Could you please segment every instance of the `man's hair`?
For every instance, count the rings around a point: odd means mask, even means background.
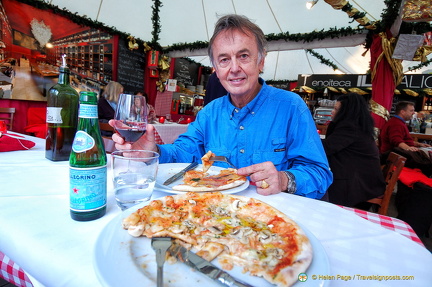
[[[258,61],[260,61],[265,57],[267,44],[263,31],[257,25],[250,21],[247,17],[239,15],[233,14],[229,14],[222,17],[217,21],[212,38],[210,40],[208,48],[208,53],[211,62],[213,66],[215,66],[213,60],[213,44],[215,39],[221,32],[225,31],[234,30],[238,30],[246,34],[249,33],[255,37],[258,48]]]
[[[395,113],[398,114],[401,112],[399,111],[406,110],[408,106],[414,106],[416,105],[412,102],[408,101],[401,101],[397,103],[395,107]]]

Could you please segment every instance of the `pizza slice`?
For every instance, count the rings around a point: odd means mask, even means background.
[[[203,166],[203,171],[204,173],[208,171],[211,166],[213,165],[213,161],[210,161],[210,158],[215,156],[215,154],[213,152],[209,151],[201,158]]]
[[[219,191],[233,188],[239,186],[243,184],[247,181],[246,176],[238,175],[236,169],[229,168],[221,170],[219,174],[211,175],[201,171],[192,170],[185,173],[184,178],[184,183],[172,187],[173,190],[182,191],[204,192],[209,191]]]

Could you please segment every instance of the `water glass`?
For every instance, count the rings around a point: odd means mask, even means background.
[[[139,203],[147,201],[151,198],[155,183],[158,169],[159,159],[159,154],[153,151],[141,150],[122,150],[112,152],[112,167],[114,188],[117,205],[123,210],[127,209]]]

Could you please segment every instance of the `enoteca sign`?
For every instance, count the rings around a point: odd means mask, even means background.
[[[298,86],[305,86],[313,88],[333,87],[338,88],[350,88],[354,87],[363,88],[371,87],[372,86],[370,73],[366,75],[354,74],[339,75],[327,74],[320,74],[310,75],[300,74],[298,77]],[[410,74],[408,75],[404,75],[403,79],[401,83],[396,89],[417,89],[432,88],[432,74]]]

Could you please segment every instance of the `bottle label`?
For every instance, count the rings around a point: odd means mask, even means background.
[[[81,118],[98,118],[98,112],[97,105],[81,104],[80,104],[78,117]]]
[[[46,122],[49,123],[61,124],[63,123],[61,115],[62,107],[47,107],[47,109]]]
[[[94,138],[84,131],[80,130],[76,132],[73,142],[72,146],[72,150],[77,153],[81,153],[91,149],[95,146],[95,142]]]
[[[86,211],[91,211],[105,206],[107,202],[107,165],[102,167],[90,168],[80,168],[70,167],[70,210],[81,212]]]

